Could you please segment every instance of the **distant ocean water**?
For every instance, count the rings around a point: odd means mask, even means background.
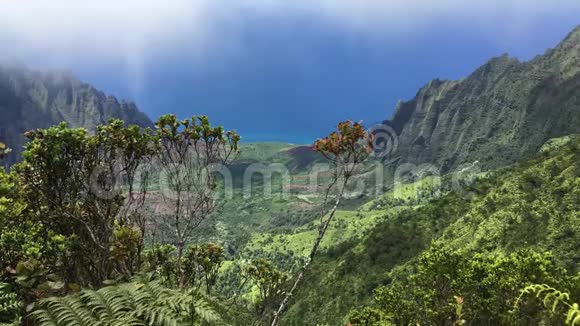
[[[274,142],[289,143],[299,145],[311,145],[318,139],[324,137],[334,130],[334,126],[330,125],[318,130],[313,130],[306,133],[301,132],[291,133],[285,133],[281,132],[277,133],[267,133],[246,132],[238,131],[242,137],[242,142],[246,143],[265,142]],[[363,122],[366,128],[371,128],[383,122],[377,120],[377,121],[370,123],[365,123]]]
[[[254,133],[246,134],[239,132],[242,137],[241,141],[244,143],[267,142],[274,142],[289,143],[297,145],[308,145],[313,144],[315,140],[322,137],[324,135],[320,135],[319,137],[314,136],[302,135],[293,135],[271,134],[262,134]]]

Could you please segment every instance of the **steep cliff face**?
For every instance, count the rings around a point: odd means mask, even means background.
[[[485,169],[507,164],[532,155],[547,139],[580,132],[580,26],[556,47],[526,63],[505,55],[491,60],[466,78],[458,81],[432,81],[418,92],[413,100],[399,103],[392,118],[385,122],[393,127],[398,134],[399,146],[393,158],[399,162],[418,163],[432,163],[446,171],[464,163],[479,161]]]
[[[119,102],[114,96],[108,96],[89,85],[78,80],[66,73],[48,73],[34,72],[22,67],[0,67],[0,140],[14,150],[7,158],[5,162],[9,165],[19,160],[19,153],[25,141],[23,133],[29,130],[37,128],[44,128],[65,121],[72,127],[84,127],[93,132],[97,125],[105,123],[111,118],[119,118],[130,124],[136,124],[142,126],[151,126],[152,122],[146,115],[139,111],[133,103]]]

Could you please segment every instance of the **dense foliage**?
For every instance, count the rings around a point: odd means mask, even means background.
[[[533,160],[479,176],[475,182],[456,188],[453,174],[436,179],[410,177],[392,191],[361,206],[357,198],[347,199],[342,195],[349,180],[365,173],[356,169],[367,158],[369,137],[360,124],[340,123],[338,132],[318,142],[315,148],[333,164],[334,172],[326,184],[328,191],[312,201],[299,194],[290,198],[255,198],[243,203],[234,199],[228,204],[253,208],[267,216],[274,214],[263,207],[276,208],[281,216],[291,213],[296,197],[308,206],[304,222],[293,227],[281,219],[260,234],[260,229],[242,239],[240,231],[221,238],[203,234],[220,223],[204,223],[228,201],[215,196],[220,189],[219,164],[229,164],[237,151],[238,135],[210,125],[206,117],[181,120],[166,115],[159,120],[156,131],[125,125],[118,119],[99,127],[96,134],[62,125],[30,132],[23,162],[8,172],[0,169],[0,323],[49,325],[196,324],[270,325],[278,322],[282,325],[326,324],[379,325],[433,324],[438,325],[524,325],[535,324],[556,325],[577,320],[580,291],[578,240],[580,236],[580,137],[572,136],[549,142]],[[151,181],[166,178],[167,189],[151,188]],[[166,205],[163,210],[155,210],[161,199]]]
[[[570,278],[578,272],[580,257],[577,249],[580,236],[580,209],[580,139],[575,136],[561,139],[556,146],[543,149],[534,160],[501,170],[480,179],[469,188],[469,196],[461,196],[462,192],[452,191],[442,197],[412,209],[404,208],[400,211],[385,214],[382,221],[370,230],[361,240],[352,239],[326,251],[325,255],[311,267],[316,271],[308,275],[305,287],[299,292],[284,321],[289,324],[328,322],[332,324],[339,324],[346,321],[344,316],[354,307],[371,302],[374,289],[384,285],[395,286],[415,274],[424,252],[434,245],[454,257],[469,261],[477,257],[486,266],[479,277],[498,272],[494,261],[508,259],[512,253],[527,250],[530,254],[550,257],[553,270],[561,270],[560,276],[551,275],[559,281],[551,285],[557,288],[565,277],[578,287],[578,278]],[[504,298],[503,314],[508,312],[517,295],[520,288],[540,281],[515,272],[510,277],[519,281],[513,284],[510,298]],[[488,318],[497,321],[498,315],[472,315],[470,324]],[[451,305],[455,303],[453,296],[464,297],[466,293],[454,293],[447,297]],[[475,300],[465,297],[464,312],[471,315],[468,299]],[[441,306],[431,306],[431,310],[440,310]],[[453,273],[467,272],[462,268]],[[572,285],[561,290],[573,290]],[[482,280],[474,277],[471,282]]]
[[[131,195],[138,170],[153,152],[150,131],[134,126],[125,128],[121,120],[111,120],[109,124],[99,127],[96,135],[90,135],[82,128],[70,129],[64,123],[48,129],[28,132],[27,136],[30,140],[23,154],[25,160],[16,168],[30,215],[38,215],[45,240],[62,240],[58,259],[53,259],[47,268],[50,273],[58,273],[64,281],[98,286],[115,273],[129,277],[133,274],[139,262],[138,254],[142,249],[142,236],[145,231],[145,222],[134,196],[127,196],[121,192],[121,178],[127,178]],[[123,245],[132,247],[120,249]]]
[[[434,247],[420,255],[415,271],[406,279],[397,279],[387,286],[375,289],[374,305],[350,312],[350,320],[353,325],[381,325],[386,324],[401,325],[418,324],[441,325],[457,325],[467,323],[471,325],[538,325],[542,324],[559,325],[566,314],[563,305],[549,315],[537,307],[538,302],[526,298],[520,301],[516,310],[512,310],[519,297],[520,290],[530,284],[538,283],[551,285],[577,295],[580,294],[579,278],[566,275],[565,271],[558,267],[552,255],[547,253],[537,253],[527,250],[521,250],[508,255],[493,255],[477,254],[472,257],[438,247]],[[457,313],[458,304],[461,304],[461,313]]]
[[[42,302],[46,310],[36,310],[32,314],[45,322],[54,317],[57,324],[70,324],[73,317],[81,324],[101,318],[100,313],[95,316],[53,316],[51,313],[66,313],[56,306],[63,305],[75,310],[82,302],[73,297],[62,299],[43,299],[77,292],[84,287],[98,288],[114,280],[127,281],[141,271],[161,272],[159,285],[173,286],[199,291],[202,287],[208,294],[215,283],[223,257],[223,249],[218,245],[191,246],[184,255],[171,255],[171,245],[156,244],[145,250],[145,239],[150,233],[152,217],[148,204],[149,179],[155,167],[154,159],[169,138],[190,140],[207,151],[208,145],[235,152],[239,136],[220,127],[212,127],[206,117],[192,118],[201,124],[191,123],[190,128],[176,130],[168,121],[176,121],[175,117],[168,115],[160,119],[158,133],[132,126],[125,127],[123,121],[115,120],[99,127],[94,135],[81,128],[68,128],[65,123],[46,129],[39,129],[25,134],[30,140],[23,153],[24,161],[16,166],[8,173],[0,168],[0,280],[5,280],[10,284],[2,286],[2,320],[21,318],[16,308],[26,303],[28,312],[35,302]],[[199,191],[208,190],[201,202],[208,203],[213,199],[209,197],[215,186],[212,178]],[[144,312],[161,303],[146,300],[140,303]],[[214,164],[219,155],[215,154],[210,161],[196,161],[196,167]],[[207,208],[195,217],[202,219],[212,212]],[[162,299],[163,293],[151,294],[151,299]],[[121,321],[141,316],[119,316]],[[181,234],[185,237],[192,230],[184,229]],[[141,321],[155,320],[155,316],[149,316]],[[129,291],[124,287],[116,292]],[[84,292],[83,298],[93,292]],[[159,240],[150,237],[150,242]],[[171,309],[178,309],[171,303]],[[155,252],[158,247],[161,253]]]

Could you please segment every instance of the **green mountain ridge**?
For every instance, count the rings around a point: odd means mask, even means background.
[[[397,132],[398,148],[390,159],[400,163],[431,163],[446,172],[464,163],[479,161],[485,169],[502,166],[533,155],[541,145],[549,139],[580,132],[580,30],[578,26],[558,46],[527,62],[521,62],[506,55],[494,58],[479,68],[466,78],[455,81],[435,79],[422,88],[412,100],[398,103],[392,118],[384,122]]]
[[[128,124],[134,124],[142,126],[153,126],[151,120],[143,113],[139,111],[135,104],[117,100],[114,96],[107,95],[88,84],[78,80],[68,73],[60,72],[36,72],[20,66],[0,66],[0,110],[2,118],[0,120],[0,140],[8,145],[13,151],[8,156],[4,162],[10,165],[20,160],[20,151],[25,141],[23,134],[27,131],[39,128],[45,128],[66,121],[70,127],[83,127],[90,131],[95,131],[97,125],[106,123],[110,118],[118,118],[123,120]]]

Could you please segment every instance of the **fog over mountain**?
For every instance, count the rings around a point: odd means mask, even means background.
[[[136,124],[144,127],[153,125],[150,119],[143,113],[139,111],[134,103],[120,101],[114,96],[105,94],[92,86],[77,79],[69,73],[31,71],[25,67],[5,66],[0,66],[0,139],[13,150],[4,161],[9,165],[15,163],[20,159],[20,151],[26,140],[24,136],[25,132],[39,128],[44,128],[66,121],[70,127],[83,127],[94,133],[97,126],[106,123],[109,119],[116,118],[122,119],[128,124]]]
[[[221,2],[202,0],[171,0],[161,3],[150,1],[105,1],[82,3],[64,0],[46,2],[4,2],[0,14],[0,62],[24,64],[34,70],[66,70],[98,89],[135,103],[152,119],[170,110],[181,116],[206,113],[227,127],[238,129],[246,141],[276,140],[308,144],[327,132],[335,121],[348,118],[369,123],[389,117],[398,101],[412,98],[418,89],[434,78],[455,80],[465,77],[492,57],[507,53],[521,60],[528,60],[560,41],[578,22],[580,3],[572,0],[542,1],[470,1],[448,0],[435,2],[422,0],[402,1],[328,1],[324,0],[283,2],[270,0]]]

